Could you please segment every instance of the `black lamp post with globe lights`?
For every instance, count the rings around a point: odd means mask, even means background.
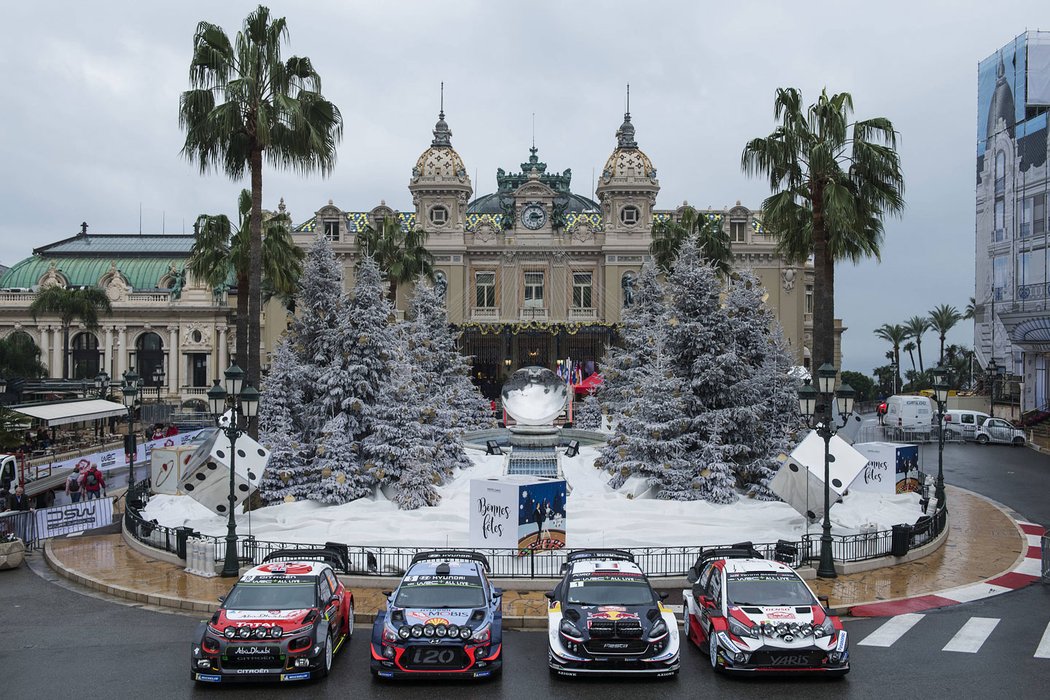
[[[830,464],[835,458],[830,452],[830,441],[840,428],[844,427],[853,410],[855,391],[845,382],[835,391],[837,371],[831,364],[826,363],[817,370],[817,388],[808,382],[799,389],[798,395],[801,414],[805,420],[824,441],[824,507],[820,554],[817,575],[822,578],[836,578],[837,574],[835,570],[832,543],[830,516]],[[832,408],[832,400],[836,401],[841,424],[836,425],[833,419]]]
[[[125,439],[125,452],[128,456],[129,466],[129,474],[128,489],[132,488],[135,482],[135,460],[137,453],[137,435],[135,427],[135,410],[139,391],[142,385],[142,380],[132,367],[123,373],[123,382],[121,387],[123,402],[128,410],[128,433]]]
[[[938,412],[938,472],[935,484],[935,496],[938,502],[938,509],[944,508],[946,504],[946,496],[944,487],[943,466],[944,426],[944,413],[949,391],[949,385],[947,381],[947,369],[940,364],[930,371],[933,376],[933,386]]]
[[[237,553],[237,537],[234,511],[236,502],[235,481],[236,439],[248,431],[240,427],[242,417],[248,422],[257,415],[260,393],[251,386],[243,386],[245,372],[233,363],[224,373],[225,387],[221,386],[218,379],[214,380],[214,385],[207,393],[212,414],[216,417],[218,428],[230,440],[230,449],[228,511],[228,528],[224,564],[221,577],[235,577],[239,575],[239,561]],[[226,409],[228,399],[231,406],[230,424],[223,426],[218,420]]]

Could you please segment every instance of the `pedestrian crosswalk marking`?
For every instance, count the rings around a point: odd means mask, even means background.
[[[1050,624],[1049,622],[1034,655],[1035,658],[1046,658],[1050,659]]]
[[[908,613],[893,617],[860,642],[859,645],[865,646],[888,647],[892,645],[921,620],[926,616],[916,613]]]
[[[967,653],[977,653],[981,647],[1000,621],[998,618],[971,617],[942,650]]]

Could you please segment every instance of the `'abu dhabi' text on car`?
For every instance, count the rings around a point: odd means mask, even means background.
[[[197,682],[296,681],[326,677],[331,669],[334,655],[353,634],[354,597],[338,579],[328,561],[341,561],[339,553],[328,549],[314,550],[279,550],[269,555],[264,563],[246,572],[222,600],[222,605],[209,620],[199,625],[191,651],[191,678]]]

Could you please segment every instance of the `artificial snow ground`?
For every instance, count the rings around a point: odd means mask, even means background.
[[[594,447],[583,447],[575,458],[562,458],[563,471],[571,490],[566,507],[568,547],[709,546],[743,541],[774,542],[779,539],[797,541],[805,531],[819,532],[819,524],[807,524],[802,516],[785,503],[756,501],[744,498],[726,506],[699,501],[685,502],[627,497],[631,489],[639,490],[637,480],[617,492],[606,486],[608,476],[592,466],[598,453]],[[467,450],[476,467],[458,471],[450,482],[439,488],[442,498],[440,505],[403,512],[381,494],[375,499],[361,499],[335,507],[305,501],[266,507],[237,518],[238,533],[254,535],[259,540],[304,543],[342,542],[353,545],[390,546],[469,546],[468,521],[470,480],[502,476],[504,457]],[[898,523],[913,523],[922,515],[917,494],[882,495],[852,491],[830,510],[834,535],[855,534],[872,526],[883,531]],[[187,526],[207,535],[221,536],[226,533],[227,517],[216,515],[188,496],[153,495],[141,515],[168,527]]]

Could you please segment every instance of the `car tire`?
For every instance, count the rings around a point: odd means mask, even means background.
[[[1024,446],[1025,442],[1025,438],[1019,436],[1014,438],[1012,443],[1014,447],[1019,447]]]
[[[352,638],[354,630],[354,605],[352,601],[348,606],[346,624],[346,642],[349,643]]]
[[[334,648],[331,634],[327,635],[323,652],[323,660],[318,675],[321,678],[327,677],[331,671],[334,652]]]
[[[717,636],[712,632],[709,637],[709,657],[712,668],[716,673],[720,672],[717,656],[718,650]]]
[[[989,443],[989,439],[987,435],[982,434],[977,436],[976,442],[981,445],[986,445]]]

